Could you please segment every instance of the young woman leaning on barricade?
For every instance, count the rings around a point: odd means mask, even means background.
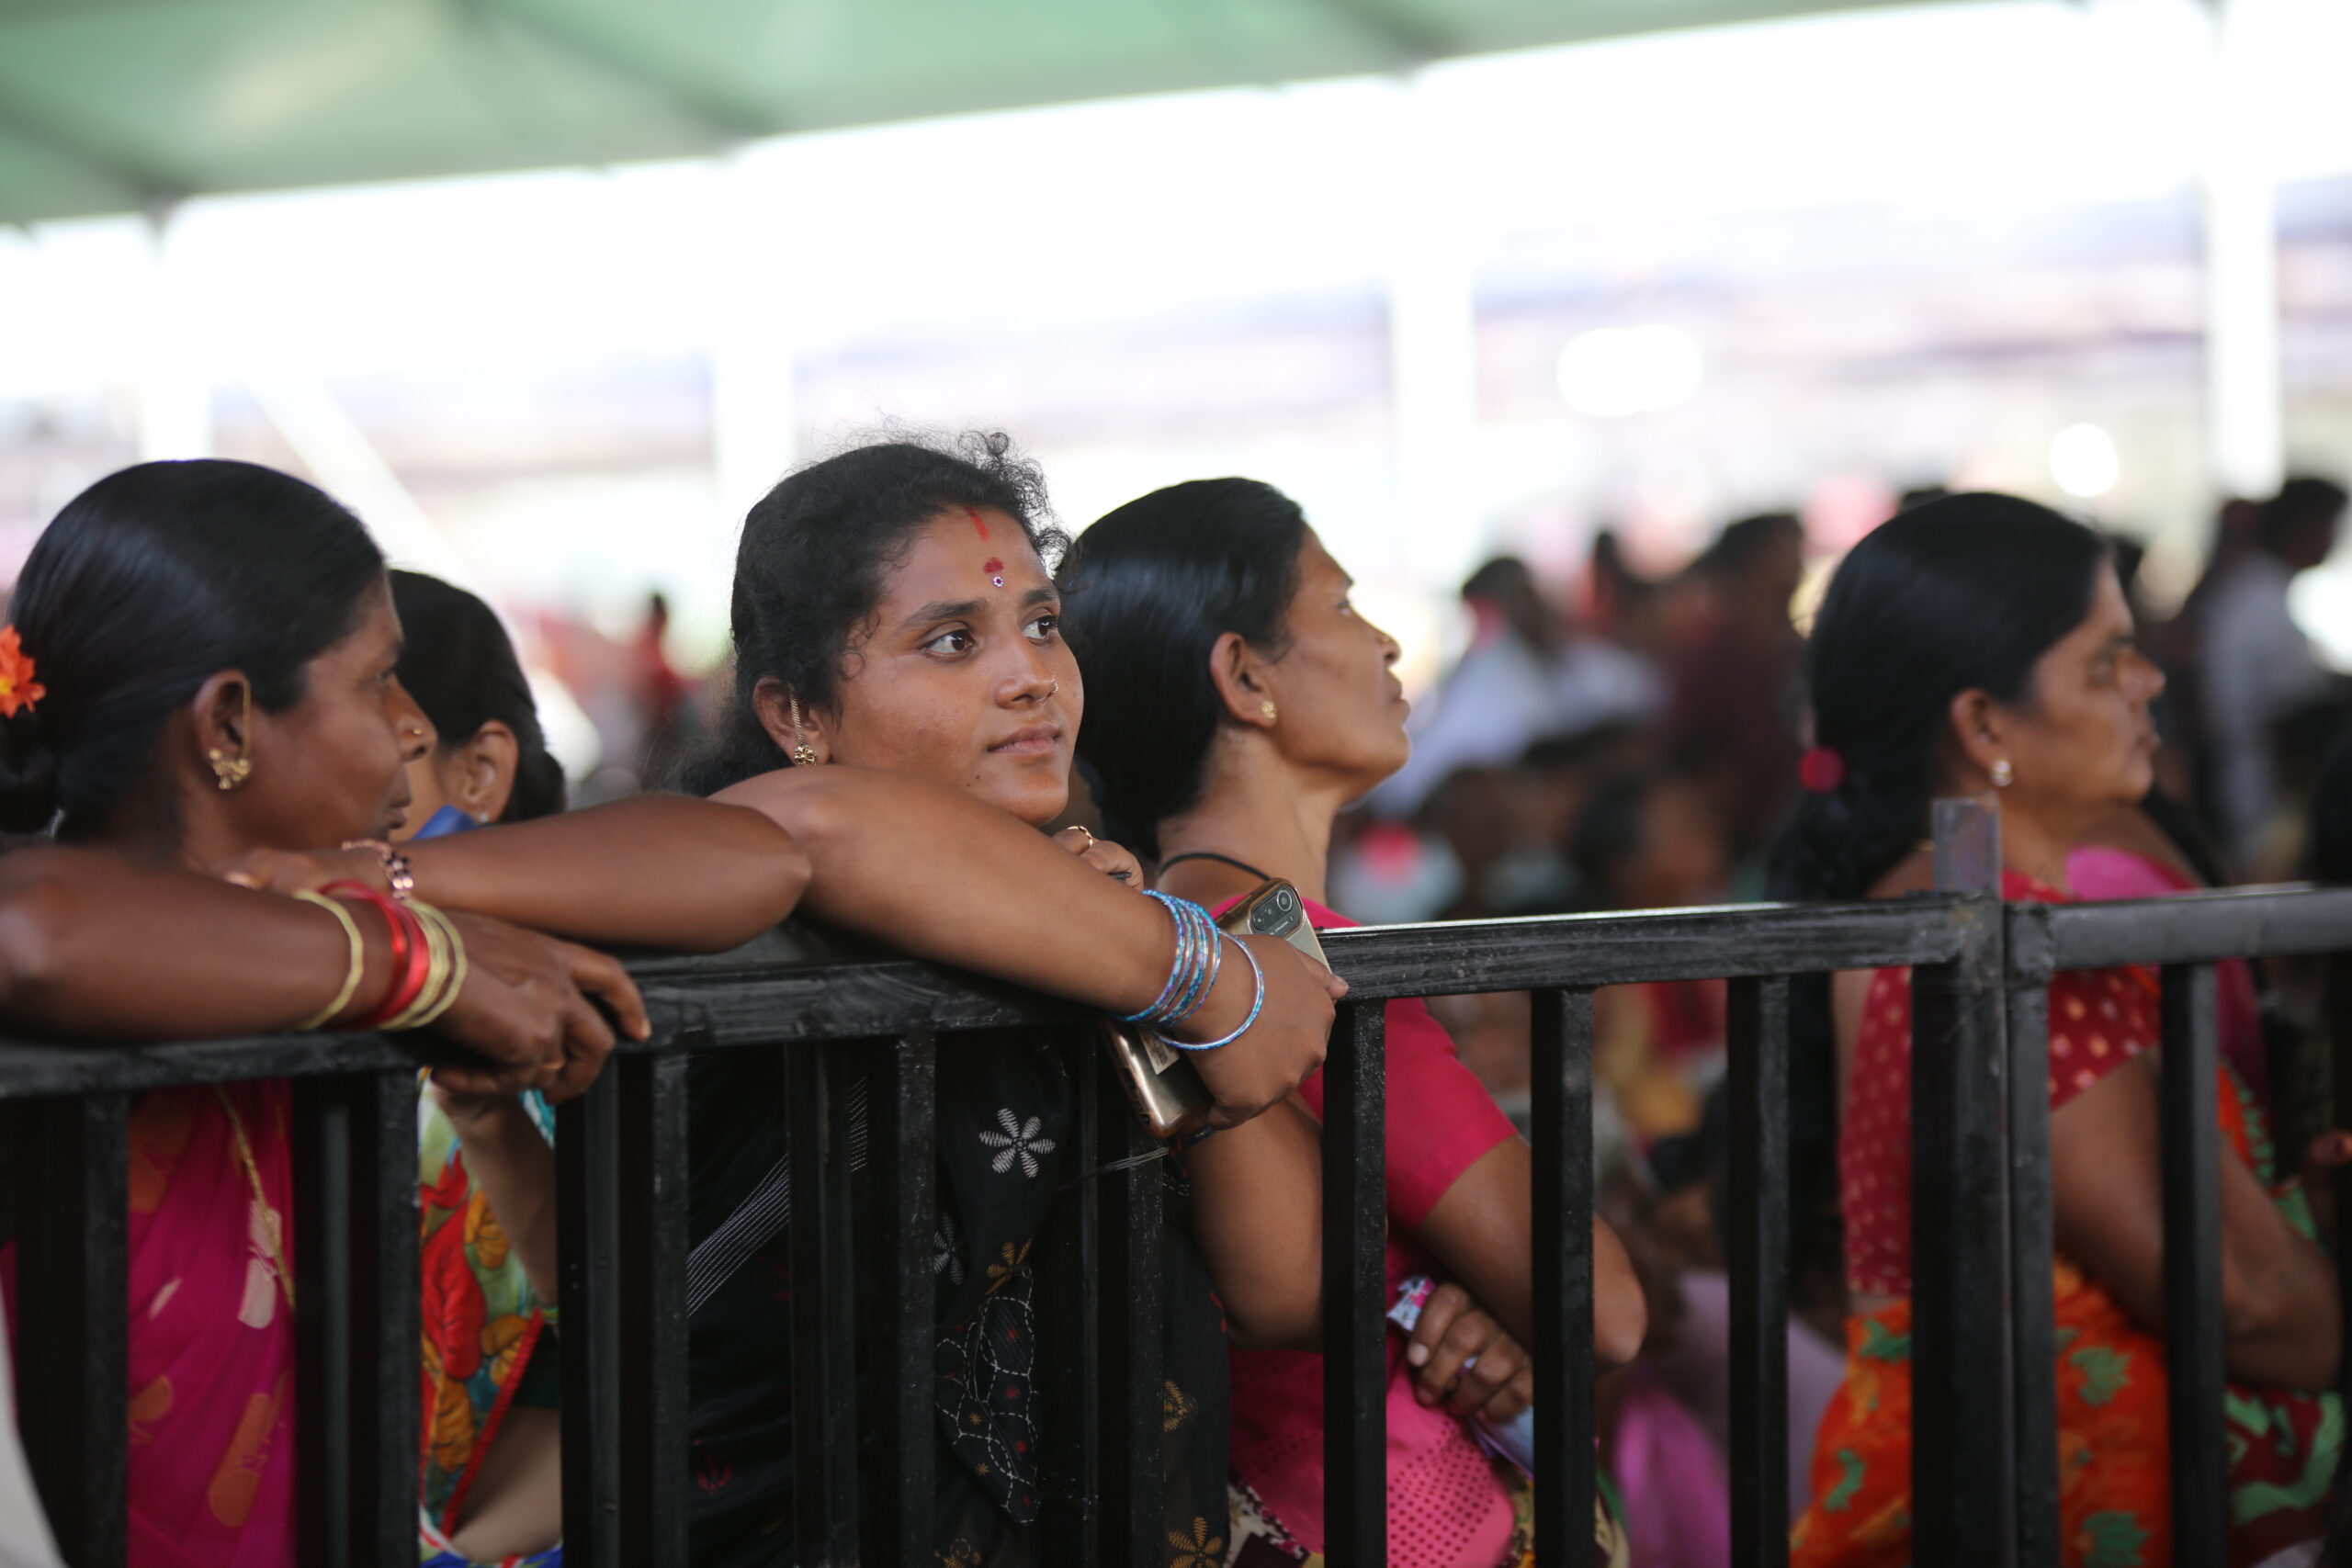
[[[1165,1280],[1165,1530],[1170,1564],[1214,1562],[1226,1540],[1226,1370],[1220,1305],[1237,1333],[1274,1335],[1310,1327],[1314,1251],[1266,1272],[1216,1267],[1215,1211],[1242,1223],[1276,1223],[1295,1211],[1314,1234],[1313,1129],[1284,1100],[1321,1059],[1342,985],[1275,938],[1204,937],[1198,914],[1145,897],[1133,857],[1078,829],[1050,840],[1037,830],[1064,812],[1084,701],[1076,663],[1059,637],[1060,600],[1048,569],[1059,544],[1035,470],[1009,455],[1003,437],[967,437],[960,452],[897,441],[852,450],[793,474],[762,500],[745,524],[733,593],[734,707],[695,782],[775,816],[810,852],[815,870],[804,908],[823,921],[933,958],[1122,1013],[1150,1018],[1193,1055],[1226,1130],[1186,1152],[1204,1243],[1187,1224],[1184,1185],[1170,1175],[1173,1159],[1145,1168],[1169,1185],[1160,1246]],[[1031,1564],[1042,1559],[1041,1453],[1057,1435],[1040,1427],[1032,1407],[1040,1355],[1068,1354],[1076,1328],[1039,1298],[1030,1251],[1049,1213],[1095,1174],[1079,1168],[1075,1088],[1062,1050],[1027,1031],[944,1041],[938,1056],[939,1228],[934,1241],[938,1431],[944,1446],[931,1505],[937,1550],[944,1562]],[[792,1562],[793,1435],[783,1330],[790,1285],[790,1246],[784,1205],[762,1202],[786,1154],[780,1053],[715,1053],[694,1066],[692,1234],[694,1558],[698,1566]],[[1239,1188],[1259,1193],[1261,1213],[1240,1221]]]
[[[1353,608],[1350,580],[1290,500],[1261,482],[1234,479],[1178,484],[1121,507],[1083,533],[1062,573],[1073,640],[1095,707],[1080,749],[1100,775],[1105,816],[1159,858],[1161,887],[1222,909],[1273,876],[1296,885],[1317,928],[1352,924],[1322,903],[1334,818],[1405,763],[1407,704],[1392,671],[1397,646]],[[1532,1487],[1524,1471],[1481,1450],[1478,1423],[1512,1417],[1529,1403],[1534,1245],[1529,1151],[1419,1000],[1386,1006],[1388,1284],[1393,1293],[1417,1277],[1438,1281],[1410,1336],[1389,1341],[1387,1559],[1402,1568],[1518,1562],[1529,1553]],[[1295,1350],[1238,1347],[1233,1356],[1236,1549],[1251,1563],[1299,1560],[1324,1549],[1321,1359]],[[1640,1290],[1615,1235],[1594,1223],[1596,1354],[1605,1365],[1632,1359],[1646,1317]],[[1206,1229],[1211,1252],[1317,1254],[1315,1215],[1260,1212],[1252,1224]],[[1301,1086],[1306,1106],[1322,1113],[1321,1074]],[[1602,1512],[1603,1562],[1623,1540]]]
[[[1927,814],[1934,797],[1990,795],[2000,804],[2006,898],[2065,902],[2068,853],[2113,813],[2147,795],[2156,736],[2148,710],[2164,679],[2134,645],[2132,620],[2101,536],[2040,506],[2006,497],[1965,494],[1907,511],[1864,539],[1838,568],[1816,621],[1807,658],[1816,747],[1805,759],[1804,797],[1773,853],[1777,896],[1813,899],[1900,897],[1933,885]],[[2049,997],[2062,1557],[2069,1565],[2170,1562],[2159,1179],[2156,977],[2132,968],[2060,975]],[[1839,976],[1802,1000],[1793,1034],[1801,1079],[1839,1098],[1836,1124],[1849,1314],[1848,1381],[1825,1418],[1814,1455],[1814,1506],[1796,1527],[1794,1561],[1807,1568],[1908,1563],[1911,1472],[1910,977],[1904,969]],[[2250,1563],[2313,1536],[2343,1438],[2334,1384],[2340,1355],[2336,1281],[2301,1190],[2277,1165],[2260,1109],[2224,1064],[2222,1269],[2231,1395],[2226,1404],[2234,1562]]]
[[[294,900],[223,888],[238,916],[196,951],[261,941],[266,919],[329,920],[346,943],[342,982],[321,998],[310,970],[279,982],[311,1005],[236,1015],[222,984],[166,991],[161,954],[139,953],[135,923],[105,933],[141,961],[136,981],[62,1021],[81,1032],[207,1033],[273,1027],[426,1028],[511,1054],[526,1031],[532,1069],[519,1076],[445,1070],[443,1079],[470,1093],[538,1088],[558,1098],[583,1089],[614,1043],[613,1027],[582,993],[605,998],[632,1034],[647,1028],[633,988],[611,959],[500,923],[540,924],[586,941],[718,948],[737,944],[790,910],[808,868],[786,837],[755,814],[673,797],[421,847],[406,863],[385,845],[410,800],[402,766],[431,746],[431,728],[396,678],[401,637],[379,554],[353,515],[306,483],[254,465],[205,461],[138,466],[100,481],[65,508],[31,551],[12,602],[11,713],[0,716],[0,829],[53,831],[66,849],[26,849],[19,861],[71,886],[94,863],[213,871]],[[130,1561],[136,1565],[293,1562],[290,1097],[283,1081],[144,1094],[131,1114]],[[182,1015],[177,1024],[150,1016],[159,996]]]

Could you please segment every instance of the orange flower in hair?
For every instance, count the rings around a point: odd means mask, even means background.
[[[21,711],[29,712],[46,694],[45,687],[34,680],[36,666],[34,660],[23,652],[18,631],[12,626],[0,628],[0,717],[13,718]]]

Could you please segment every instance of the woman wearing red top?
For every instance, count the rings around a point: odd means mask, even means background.
[[[1838,569],[1816,622],[1807,662],[1819,749],[1806,761],[1808,793],[1774,851],[1776,893],[1803,898],[1894,897],[1932,885],[1924,823],[1932,797],[1992,795],[2001,805],[2005,897],[2067,901],[2068,854],[2114,812],[2146,795],[2156,738],[2148,709],[2164,679],[2134,645],[2132,621],[2102,536],[2041,507],[2007,497],[1963,494],[1908,511],[1863,540]],[[2062,975],[2049,1007],[2063,1556],[2069,1564],[2169,1563],[2154,976],[2127,969]],[[1797,1040],[1815,1046],[1815,1083],[1838,1086],[1837,1163],[1848,1308],[1849,1374],[1815,1445],[1814,1505],[1796,1528],[1793,1560],[1803,1568],[1909,1562],[1910,1399],[1909,974],[1887,970],[1838,976]],[[2222,1201],[2233,1559],[2248,1564],[2315,1534],[2341,1442],[2341,1414],[2330,1388],[2339,1359],[2337,1290],[2299,1190],[2276,1183],[2261,1115],[2224,1066]]]
[[[1322,904],[1334,817],[1401,766],[1408,751],[1395,643],[1353,610],[1348,579],[1288,499],[1255,480],[1224,479],[1179,484],[1117,509],[1082,535],[1065,570],[1067,624],[1091,693],[1091,716],[1079,746],[1101,780],[1102,804],[1115,830],[1159,859],[1162,886],[1216,909],[1278,875],[1299,886],[1317,927],[1351,923]],[[1525,1479],[1491,1462],[1472,1439],[1467,1418],[1515,1415],[1532,1389],[1523,1346],[1533,1337],[1530,1153],[1418,999],[1386,1008],[1388,1276],[1391,1286],[1418,1272],[1446,1281],[1410,1342],[1391,1337],[1388,1452],[1389,1561],[1404,1568],[1517,1562],[1527,1550]],[[1319,1216],[1304,1205],[1274,1213],[1261,1203],[1250,1224],[1224,1227],[1213,1264],[1295,1281],[1295,1311],[1236,1341],[1234,1356],[1232,1460],[1237,1480],[1232,1562],[1297,1561],[1322,1550],[1322,1390],[1317,1355]],[[1617,1237],[1595,1223],[1596,1353],[1605,1364],[1630,1360],[1643,1337],[1645,1304]],[[1320,1073],[1301,1086],[1308,1109],[1321,1113]]]

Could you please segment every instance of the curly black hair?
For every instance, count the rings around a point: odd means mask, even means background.
[[[953,441],[900,434],[839,452],[792,472],[749,512],[739,547],[731,603],[732,691],[710,747],[682,772],[682,787],[704,795],[790,761],[761,724],[753,693],[763,679],[782,682],[806,707],[831,709],[856,644],[880,603],[885,570],[903,559],[910,534],[944,511],[986,508],[1012,517],[1050,572],[1069,542],[1052,520],[1042,471],[1001,433],[967,432]]]

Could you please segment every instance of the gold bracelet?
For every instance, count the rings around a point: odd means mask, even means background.
[[[365,976],[366,951],[364,940],[354,918],[341,902],[311,890],[295,893],[294,897],[321,907],[332,914],[344,930],[349,943],[349,970],[334,999],[315,1016],[296,1027],[300,1032],[319,1029],[342,1013],[351,1001]]]
[[[417,915],[427,953],[427,973],[410,1006],[380,1026],[386,1032],[409,1031],[418,1027],[418,1020],[439,998],[450,969],[450,957],[445,930],[426,911],[429,907],[412,904],[408,907]]]
[[[441,925],[451,959],[450,967],[446,985],[437,1000],[420,1016],[413,1027],[424,1029],[434,1023],[452,1007],[462,990],[469,973],[469,962],[461,934],[442,912],[428,906],[423,906],[428,912],[426,917]]]

